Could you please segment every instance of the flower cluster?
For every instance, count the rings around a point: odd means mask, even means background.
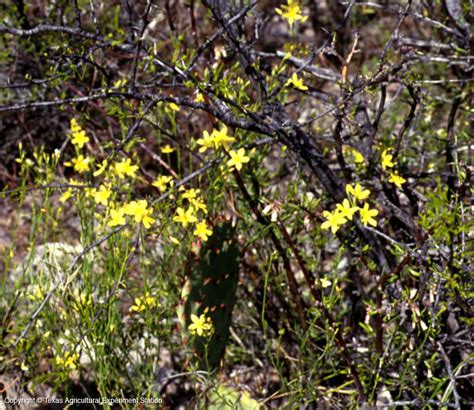
[[[213,233],[212,229],[208,228],[206,221],[198,221],[198,214],[200,211],[205,214],[207,214],[207,207],[200,195],[200,190],[192,188],[187,190],[183,188],[181,190],[181,198],[187,201],[188,205],[186,209],[182,206],[181,206],[176,209],[176,213],[173,219],[175,222],[179,222],[183,228],[187,228],[190,225],[196,224],[193,234],[198,237],[203,241],[207,241],[208,237]]]
[[[138,297],[134,299],[135,304],[130,307],[130,312],[134,312],[138,313],[151,308],[155,305],[155,301],[154,297],[151,296],[149,292],[146,292],[143,296],[138,298]]]
[[[128,177],[132,179],[137,177],[138,166],[133,164],[130,158],[123,158],[122,160],[112,163],[111,168],[112,174],[119,180],[123,180]],[[74,170],[80,174],[86,173],[91,170],[91,165],[93,162],[93,158],[86,157],[82,154],[78,154],[77,157],[65,162],[64,165],[68,167],[73,167]],[[104,173],[108,164],[108,162],[105,158],[93,173],[93,177],[97,177]]]
[[[72,118],[71,123],[72,142],[76,147],[76,157],[63,165],[72,167],[79,174],[91,173],[95,178],[105,175],[98,183],[98,187],[84,187],[84,183],[71,179],[67,191],[61,196],[60,200],[63,204],[73,196],[74,192],[83,192],[87,198],[98,206],[105,207],[105,213],[95,213],[100,222],[98,229],[113,228],[125,225],[129,221],[141,225],[148,230],[156,221],[153,217],[153,210],[145,199],[130,200],[126,202],[117,201],[121,191],[111,187],[128,187],[127,180],[135,180],[138,176],[139,166],[133,162],[132,158],[125,157],[110,161],[105,159],[94,167],[94,159],[86,156],[79,151],[89,140],[85,133],[76,120]],[[205,218],[207,214],[207,207],[198,189],[179,187],[178,205],[172,219],[184,228],[191,226],[193,235],[203,241],[207,241],[213,232]],[[225,164],[228,170],[241,170],[244,164],[250,161],[244,148],[227,151],[231,144],[235,142],[235,138],[230,135],[225,125],[210,132],[204,131],[202,137],[196,141],[200,152],[223,149],[228,158]],[[164,175],[158,175],[151,185],[155,187],[162,194],[173,189],[176,183],[172,176]],[[161,153],[168,155],[176,150],[168,144],[161,149]],[[177,239],[170,236],[173,243],[180,243]],[[170,198],[175,198],[174,190],[170,194]]]
[[[197,144],[201,146],[198,152],[203,153],[209,149],[213,149],[217,150],[221,147],[228,148],[229,144],[235,141],[235,138],[228,135],[227,132],[227,127],[224,125],[221,130],[214,129],[210,135],[207,130],[203,131],[203,138],[196,140]]]
[[[125,157],[110,163],[106,158],[96,166],[93,176],[97,178],[105,173],[106,177],[101,182],[98,188],[84,187],[84,184],[73,179],[69,179],[69,188],[60,196],[60,202],[64,203],[73,197],[74,192],[82,188],[81,192],[95,204],[105,207],[105,215],[95,214],[103,222],[98,226],[105,227],[113,227],[125,225],[128,217],[136,223],[141,224],[148,230],[156,221],[152,216],[153,211],[145,199],[135,200],[122,204],[116,202],[117,193],[112,192],[112,186],[123,185],[126,179],[135,179],[139,169],[138,165],[134,164],[131,158]],[[84,174],[92,171],[93,158],[84,156],[80,151],[89,140],[84,131],[74,117],[71,121],[71,142],[76,148],[76,157],[63,164],[72,168],[79,174]],[[172,180],[170,179],[160,180],[159,191]],[[174,149],[167,145],[163,150],[168,153]]]
[[[230,144],[235,141],[235,138],[228,135],[227,127],[224,125],[220,130],[214,129],[210,135],[208,131],[203,131],[203,137],[196,141],[199,146],[200,144],[199,152],[203,153],[210,149],[218,150],[220,148],[228,149]],[[228,153],[231,158],[227,161],[227,165],[230,170],[236,169],[238,171],[242,169],[242,165],[250,161],[250,157],[246,156],[245,148],[241,148],[237,150],[230,150]]]
[[[57,366],[64,369],[73,370],[77,368],[77,363],[79,359],[79,355],[76,353],[67,353],[63,356],[56,356],[55,358],[55,362]]]
[[[382,152],[381,157],[381,166],[384,171],[395,167],[393,160],[393,155],[389,153],[393,150],[391,148],[387,148]],[[388,181],[392,183],[396,186],[401,189],[403,184],[406,182],[406,179],[399,175],[399,173],[395,170],[391,171],[390,169]]]
[[[129,216],[133,218],[136,223],[142,223],[145,228],[148,230],[155,221],[151,216],[153,209],[148,207],[148,202],[144,199],[138,201],[134,200],[123,205],[119,208],[110,210],[110,221],[106,224],[110,227],[124,225],[126,222],[125,216]]]
[[[125,158],[120,161],[121,162],[116,162],[114,165],[113,169],[116,176],[120,179],[125,179],[127,176],[131,178],[135,178],[138,167],[137,165],[132,165],[130,157],[125,159]]]
[[[211,334],[213,329],[212,323],[211,319],[204,314],[202,314],[198,317],[196,314],[191,314],[191,319],[192,323],[188,327],[188,329],[192,335],[207,336]]]
[[[71,136],[71,140],[72,144],[76,147],[76,151],[77,157],[68,162],[65,162],[64,165],[69,167],[73,167],[74,170],[80,174],[88,172],[93,161],[93,159],[89,157],[86,157],[82,154],[78,154],[78,150],[83,148],[86,143],[89,142],[89,137],[87,137],[85,132],[82,128],[77,122],[77,121],[74,117],[70,122]]]
[[[322,213],[326,220],[320,227],[325,230],[330,229],[334,234],[338,231],[340,227],[349,221],[352,221],[355,213],[358,212],[362,223],[366,226],[369,225],[376,226],[377,222],[374,218],[379,212],[375,209],[371,209],[368,203],[364,203],[363,207],[356,206],[358,201],[363,201],[369,197],[370,193],[369,189],[364,189],[358,182],[355,186],[348,184],[346,187],[346,194],[349,196],[340,203],[336,204],[336,208],[333,212],[325,211]]]

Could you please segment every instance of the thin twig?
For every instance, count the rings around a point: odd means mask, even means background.
[[[439,340],[437,343],[438,349],[445,364],[446,370],[447,370],[450,382],[448,388],[448,389],[451,388],[452,390],[455,402],[455,408],[457,409],[461,409],[460,402],[460,397],[456,387],[456,380],[453,374],[453,373],[450,361],[443,346]]]

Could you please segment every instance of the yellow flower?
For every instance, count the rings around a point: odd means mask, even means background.
[[[142,311],[145,310],[145,306],[142,302],[140,298],[136,298],[134,299],[135,303],[136,304],[130,307],[130,311],[132,311],[137,312],[137,313]]]
[[[105,185],[100,185],[99,190],[95,190],[93,194],[94,200],[96,203],[101,204],[105,206],[107,206],[108,200],[110,197],[112,193],[112,191],[108,189]]]
[[[293,25],[295,21],[299,21],[304,22],[307,20],[308,16],[302,16],[301,12],[301,8],[299,4],[294,0],[288,0],[286,5],[282,5],[282,9],[276,8],[275,11],[280,15],[287,20],[290,25]]]
[[[82,130],[81,126],[78,124],[76,119],[74,118],[72,118],[70,122],[70,127],[72,132],[77,132]]]
[[[208,131],[203,131],[203,138],[198,139],[197,142],[198,145],[202,145],[198,152],[204,152],[208,149],[213,148],[217,149],[221,147],[227,148],[230,143],[235,141],[235,138],[227,135],[227,128],[224,124],[222,128],[223,129],[219,130],[214,129],[210,135]]]
[[[353,159],[354,163],[359,164],[364,164],[365,162],[365,160],[362,154],[356,149],[350,146],[346,145],[344,145],[343,148],[343,152],[348,154],[351,155],[352,159]]]
[[[231,137],[227,135],[227,127],[224,125],[221,130],[217,131],[218,130],[214,130],[212,134],[214,138],[214,144],[216,149],[222,146],[226,148],[228,147],[228,144],[235,141],[235,138]]]
[[[335,211],[333,212],[325,211],[324,210],[323,215],[326,219],[326,221],[320,226],[324,230],[331,229],[332,233],[336,233],[342,225],[346,223],[348,221],[339,212]]]
[[[172,110],[176,112],[180,111],[180,107],[176,104],[172,102],[171,103],[170,101],[169,106],[171,109]]]
[[[192,188],[183,193],[182,196],[182,197],[190,201],[196,198],[197,198],[198,195],[200,191],[200,189],[196,189]]]
[[[365,203],[363,208],[359,208],[359,212],[361,217],[362,223],[366,226],[368,225],[377,226],[377,222],[373,217],[377,215],[379,213],[378,210],[374,209],[370,209],[368,203]]]
[[[73,137],[71,141],[73,145],[77,145],[80,149],[81,148],[83,147],[85,143],[89,142],[89,138],[86,136],[85,131],[82,130],[82,131],[75,133],[72,134]]]
[[[64,357],[58,356],[55,357],[55,361],[57,366],[67,369],[73,370],[77,368],[77,362],[79,359],[79,355],[76,353],[70,354],[72,353],[67,353]]]
[[[363,187],[358,183],[354,186],[353,186],[349,184],[346,185],[346,192],[347,194],[352,196],[356,201],[359,200],[363,200],[369,197],[371,191],[363,189]]]
[[[360,164],[364,164],[365,162],[363,155],[357,150],[355,149],[353,149],[352,152],[354,156],[354,162]]]
[[[72,197],[72,189],[70,188],[64,192],[61,196],[59,200],[61,203],[65,203],[66,201]]]
[[[70,123],[71,127],[72,140],[71,141],[73,145],[77,145],[80,149],[81,148],[83,147],[85,143],[89,142],[89,138],[86,136],[85,132],[77,122],[76,119],[72,118]]]
[[[208,236],[212,235],[212,230],[207,228],[207,225],[205,221],[204,221],[197,223],[195,231],[194,230],[194,235],[200,237],[203,241],[207,241],[208,237]]]
[[[245,148],[241,148],[237,151],[230,151],[229,154],[231,158],[227,163],[227,164],[230,168],[234,167],[238,170],[242,170],[242,164],[245,163],[249,162],[250,158],[246,156],[245,155]]]
[[[390,172],[390,175],[388,181],[391,182],[401,189],[403,184],[406,182],[406,179],[399,175],[398,172],[394,171],[396,172]]]
[[[124,176],[129,176],[133,178],[136,176],[136,171],[138,170],[138,166],[136,165],[131,165],[131,161],[130,158],[126,158],[128,159],[124,159],[120,162],[115,163],[114,165],[114,169],[115,173],[120,179],[124,179],[126,177]]]
[[[340,215],[349,220],[352,220],[355,213],[360,208],[356,207],[358,206],[352,207],[348,199],[344,199],[341,205],[339,202],[336,206],[336,210]]]
[[[196,334],[200,336],[207,335],[212,332],[212,324],[211,319],[204,314],[201,314],[199,317],[195,314],[191,314],[191,319],[192,323],[188,326],[188,330],[189,330],[191,334],[196,335]]]
[[[27,295],[29,296],[27,297],[33,301],[38,300],[43,300],[45,296],[40,286],[36,285],[35,285],[31,294]]]
[[[146,229],[149,229],[156,220],[150,217],[154,209],[148,208],[148,202],[144,199],[137,201],[133,201],[125,205],[123,209],[125,214],[131,216],[135,217],[135,222],[140,223],[141,221]]]
[[[209,133],[207,130],[203,131],[203,138],[198,139],[197,142],[198,145],[202,145],[201,146],[199,150],[200,153],[206,152],[205,151],[210,148],[213,148],[214,144],[214,137],[211,135]]]
[[[125,209],[121,208],[117,210],[113,209],[110,210],[110,220],[107,224],[107,226],[112,227],[118,226],[120,225],[124,225],[126,222],[124,215],[124,210]]]
[[[304,79],[299,79],[296,73],[293,73],[292,77],[285,83],[285,86],[292,85],[296,88],[300,90],[304,91],[308,90],[308,87],[304,85],[303,80]]]
[[[387,148],[389,149],[385,149],[382,153],[381,164],[383,170],[387,169],[385,168],[390,168],[394,167],[393,159],[393,155],[392,154],[388,154],[389,151],[391,151],[391,148]]]
[[[173,148],[168,144],[164,146],[161,150],[162,153],[165,154],[169,154],[173,152],[174,152],[174,148]]]
[[[201,102],[205,102],[205,100],[203,94],[200,92],[199,91],[195,99],[193,100],[198,103]]]
[[[197,197],[197,198],[190,199],[190,202],[193,206],[195,208],[198,210],[202,210],[206,215],[207,213],[207,207],[206,205],[201,198]]]
[[[154,182],[153,181],[152,186],[156,187],[159,191],[159,192],[163,193],[166,191],[167,187],[168,184],[172,181],[172,177],[170,176],[158,176]]]
[[[92,175],[96,177],[99,176],[105,171],[108,161],[105,159],[104,159],[101,164],[98,168]]]
[[[82,154],[77,157],[78,158],[73,158],[70,162],[66,162],[65,165],[68,166],[73,166],[75,171],[79,173],[83,173],[90,170],[90,164],[92,160],[92,159],[87,157],[85,158]]]
[[[185,228],[190,224],[197,222],[197,218],[194,214],[195,210],[191,207],[186,211],[185,212],[183,208],[179,207],[176,209],[177,215],[173,217],[173,221],[180,222],[184,228]]]
[[[150,294],[149,292],[146,292],[144,296],[140,298],[136,298],[134,299],[135,305],[134,305],[130,307],[130,311],[135,312],[140,312],[146,309],[150,308],[154,306],[155,300]]]

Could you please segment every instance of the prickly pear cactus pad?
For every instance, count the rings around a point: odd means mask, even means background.
[[[193,323],[191,316],[199,317],[204,314],[210,321],[213,327],[201,335],[196,334],[192,335],[194,343],[193,347],[195,356],[199,361],[199,367],[206,370],[218,367],[223,356],[228,339],[232,312],[236,299],[236,293],[238,280],[239,260],[238,245],[235,236],[235,229],[228,221],[214,227],[212,235],[200,250],[199,255],[193,255],[190,265],[189,274],[183,293],[184,305],[184,317],[185,325],[183,330],[187,333],[189,326]]]

